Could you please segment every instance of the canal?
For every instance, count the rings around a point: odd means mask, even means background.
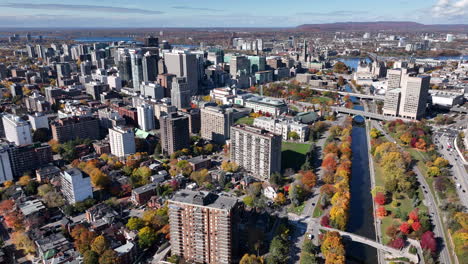
[[[358,116],[354,118],[352,133],[352,174],[350,184],[351,201],[350,204],[350,215],[347,228],[347,231],[355,234],[375,240],[375,232],[374,219],[371,190],[371,184],[369,162],[369,152],[367,144],[367,136],[364,118]],[[347,241],[345,246],[347,255],[347,263],[377,263],[377,252],[375,248],[359,243]],[[355,98],[350,99],[356,104],[353,109],[364,110],[362,105],[358,105],[360,101]],[[351,90],[350,87],[346,87],[346,90]]]

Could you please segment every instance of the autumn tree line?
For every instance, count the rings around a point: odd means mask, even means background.
[[[321,201],[319,206],[324,210],[331,206],[328,213],[323,216],[320,223],[325,226],[330,226],[342,230],[346,229],[349,216],[350,196],[350,188],[349,184],[351,173],[351,157],[352,153],[351,146],[352,140],[351,135],[352,125],[352,121],[349,117],[345,122],[343,126],[334,126],[330,128],[330,135],[329,142],[325,147],[323,151],[323,155],[322,165],[323,175],[322,180],[325,184],[321,188]]]

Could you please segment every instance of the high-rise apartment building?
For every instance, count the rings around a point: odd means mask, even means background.
[[[185,53],[164,53],[164,60],[166,67],[167,73],[174,74],[178,77],[185,77],[191,94],[194,94],[198,92],[198,82],[199,78],[198,73],[199,73],[198,68],[198,62],[197,58],[195,54]]]
[[[25,172],[32,171],[39,168],[44,166],[53,161],[51,148],[47,143],[41,144],[40,143],[27,145],[17,146],[12,143],[10,144],[3,144],[3,148],[8,151],[8,154],[11,168],[14,179],[19,179],[19,177],[23,176]]]
[[[141,79],[145,82],[152,82],[157,80],[158,70],[158,55],[149,51],[147,52],[146,52],[142,58],[142,63],[143,79]]]
[[[225,108],[209,106],[201,109],[201,136],[202,138],[216,142],[218,144],[225,144],[226,140],[230,138],[230,128],[233,123],[233,114],[232,109],[225,109]]]
[[[91,117],[70,117],[68,118],[64,118],[57,121],[51,123],[51,127],[53,139],[60,143],[62,143],[79,138],[82,139],[93,139],[91,140],[99,139],[99,120],[95,118]]]
[[[401,91],[400,87],[395,89],[389,90],[388,89],[385,95],[383,110],[383,115],[397,116],[399,115],[399,111],[401,95]]]
[[[221,196],[212,193],[183,190],[175,194],[168,204],[171,242],[171,249],[174,254],[184,257],[186,260],[198,263],[223,264],[228,264],[233,263],[233,248],[236,244],[235,220],[238,206],[238,202],[236,198]]]
[[[173,78],[177,76],[173,74],[159,74],[157,77],[157,81],[164,89],[164,97],[169,97],[171,96],[172,82]]]
[[[401,100],[399,112],[400,116],[413,119],[419,119],[425,115],[426,106],[430,84],[430,76],[417,76],[415,77],[406,77],[405,83],[402,87],[401,92]]]
[[[401,81],[402,73],[401,69],[391,69],[387,71],[387,89],[388,91],[392,89],[400,88],[401,86]]]
[[[128,53],[124,53],[120,55],[120,58],[117,65],[118,65],[119,75],[122,81],[126,81],[127,82],[131,80],[132,78],[132,67],[131,58],[129,54]]]
[[[138,106],[137,105],[137,110],[138,124],[141,130],[147,131],[155,129],[155,125],[154,108],[151,104],[144,103]]]
[[[147,47],[158,47],[159,45],[159,43],[158,38],[151,36],[147,36],[146,38],[145,36],[144,42],[144,46]]]
[[[169,155],[175,152],[184,148],[188,148],[190,144],[189,129],[189,122],[187,117],[172,112],[167,114],[168,115],[161,116],[160,121],[161,140],[162,148],[163,152],[169,154]]]
[[[132,50],[130,53],[131,63],[132,79],[133,87],[134,91],[139,91],[139,86],[141,82],[143,79],[142,55],[140,54],[141,50]]]
[[[182,78],[178,77],[173,79],[172,83],[171,96],[171,104],[175,106],[179,109],[189,108],[190,106],[191,92],[187,82],[186,83],[186,78]]]
[[[11,142],[14,142],[17,146],[26,145],[32,144],[31,127],[28,122],[21,119],[17,116],[11,115],[4,115],[2,119],[6,139]]]
[[[250,75],[250,63],[249,59],[245,56],[232,56],[230,62],[229,61],[230,69],[230,73],[232,77],[232,78],[236,78],[239,74],[239,72],[243,72],[248,75],[249,73]]]
[[[82,172],[77,168],[73,168],[68,170],[61,172],[60,177],[61,186],[61,190],[65,199],[71,204],[75,204],[76,203],[93,197],[93,193],[90,179],[89,175]]]
[[[111,152],[114,155],[118,157],[124,157],[127,155],[134,154],[136,151],[135,140],[135,136],[133,130],[129,128],[118,127],[114,127],[109,129],[109,140]]]
[[[280,172],[281,168],[281,144],[282,140],[280,135],[277,135],[262,129],[249,126],[237,125],[231,127],[231,145],[230,150],[231,160],[246,169],[253,176],[263,179],[269,179],[270,175],[275,172]]]

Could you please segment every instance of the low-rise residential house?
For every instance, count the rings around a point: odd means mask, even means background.
[[[197,171],[203,169],[210,169],[211,167],[211,159],[207,157],[203,156],[197,156],[187,160],[192,167],[193,171]]]
[[[132,190],[131,200],[134,204],[138,205],[142,205],[148,202],[148,201],[152,196],[156,194],[156,188],[158,185],[158,183],[152,183],[148,184]]]
[[[40,226],[45,223],[48,217],[48,211],[44,205],[40,200],[36,199],[32,200],[29,200],[19,203],[18,207],[23,215],[26,229],[29,229],[35,227]]]
[[[114,250],[117,254],[119,258],[119,264],[129,264],[133,263],[136,258],[137,254],[137,246],[133,243],[129,241],[126,242],[126,243],[121,246],[114,249]]]
[[[47,166],[36,170],[36,180],[39,182],[49,182],[55,178],[60,176],[61,169],[56,166]]]

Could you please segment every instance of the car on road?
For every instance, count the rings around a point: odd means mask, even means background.
[[[310,234],[308,234],[308,239],[311,240],[314,238],[314,235]]]

